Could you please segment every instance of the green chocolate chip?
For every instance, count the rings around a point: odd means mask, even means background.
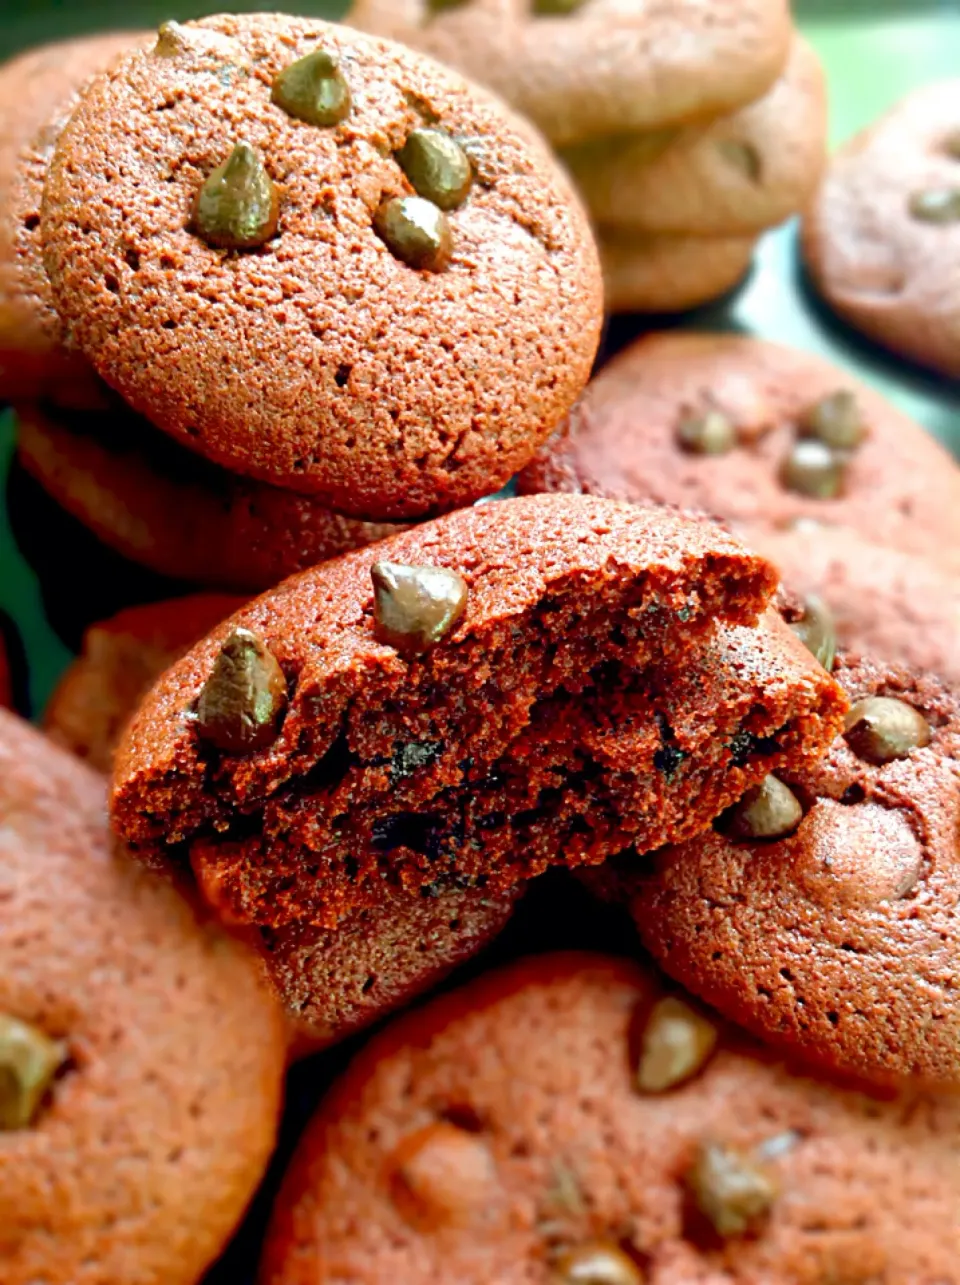
[[[472,165],[466,153],[452,137],[443,131],[431,128],[417,128],[409,135],[404,145],[396,154],[398,162],[418,195],[445,211],[452,210],[461,205],[469,193],[473,179]]]
[[[196,199],[192,224],[195,231],[209,246],[234,250],[253,249],[266,243],[276,234],[279,216],[279,194],[258,152],[249,143],[241,142],[236,145],[228,158],[207,178]]]
[[[374,228],[379,236],[397,258],[411,267],[436,272],[442,271],[449,263],[452,253],[452,236],[446,215],[433,203],[420,197],[390,198],[380,206],[374,218]]]
[[[319,127],[331,127],[340,123],[349,115],[352,105],[351,91],[336,58],[324,50],[316,50],[288,66],[274,80],[272,88],[272,100],[290,116]]]
[[[196,715],[196,730],[201,739],[228,754],[245,754],[268,747],[277,739],[279,722],[287,703],[287,684],[282,670],[276,659],[257,636],[246,628],[236,628],[223,644],[198,700]]]

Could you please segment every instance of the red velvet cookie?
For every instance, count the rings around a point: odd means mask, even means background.
[[[819,767],[799,774],[784,773],[775,798],[750,800],[696,840],[660,852],[649,867],[639,866],[629,881],[629,901],[644,943],[668,971],[722,1011],[777,1046],[878,1083],[907,1078],[960,1084],[960,1011],[956,991],[960,936],[956,922],[960,870],[960,701],[955,691],[926,676],[865,662],[841,664],[837,674],[853,702],[846,730]]]
[[[960,575],[929,557],[907,553],[866,539],[847,528],[822,526],[805,520],[793,530],[752,534],[752,545],[776,565],[789,588],[805,598],[817,598],[824,602],[833,618],[838,642],[843,648],[867,654],[879,662],[901,663],[913,671],[935,674],[951,682],[960,683]]]
[[[534,122],[555,145],[562,146],[608,136],[643,133],[668,125],[720,115],[762,96],[775,81],[788,57],[792,28],[787,0],[679,0],[653,5],[636,0],[356,0],[345,19],[353,26],[415,46],[492,88]]]
[[[165,576],[202,585],[255,592],[271,587],[287,576],[350,549],[361,547],[398,531],[397,523],[368,523],[336,513],[315,499],[237,476],[189,452],[135,416],[118,409],[87,414],[54,412],[47,408],[21,406],[17,408],[19,457],[26,469],[61,506],[120,554]]]
[[[893,351],[955,378],[960,377],[960,78],[917,88],[876,123],[849,140],[836,154],[803,223],[802,245],[805,263],[824,298],[848,323]]]
[[[582,491],[703,510],[722,519],[747,541],[789,528],[802,519],[848,527],[869,540],[905,552],[927,556],[960,570],[960,470],[946,449],[875,392],[819,357],[746,336],[673,332],[645,337],[616,357],[591,384],[561,430],[519,478],[521,492],[552,490]]]
[[[80,89],[89,78],[142,38],[139,33],[121,32],[74,39],[29,50],[0,67],[0,400],[46,396],[67,404],[100,404],[105,393],[86,359],[64,347],[64,332],[43,266],[39,230],[43,185],[53,146],[77,102]]]
[[[124,609],[112,619],[90,627],[84,635],[82,654],[69,666],[51,697],[44,714],[44,728],[52,739],[105,774],[111,770],[115,745],[143,695],[175,660],[243,603],[243,599],[220,594],[204,594]]]
[[[567,411],[588,377],[598,340],[602,308],[599,267],[589,227],[569,182],[534,131],[489,94],[419,54],[343,27],[278,15],[224,16],[163,28],[154,50],[130,54],[91,87],[58,143],[46,184],[41,233],[57,307],[95,369],[138,411],[189,447],[232,470],[316,496],[335,509],[367,518],[393,518],[449,509],[495,490],[526,462]]]
[[[955,1279],[960,1218],[960,1102],[910,1091],[880,1100],[801,1075],[726,1025],[693,1009],[682,996],[664,995],[657,978],[624,961],[593,955],[551,955],[529,959],[444,997],[392,1025],[357,1057],[307,1130],[276,1203],[261,1270],[260,1285],[331,1285],[335,1282],[476,1285],[550,1282],[559,1285],[820,1285],[829,1282],[940,1285]]]
[[[280,998],[294,1031],[298,1053],[312,1052],[344,1038],[430,987],[487,943],[503,928],[524,888],[520,885],[497,894],[480,890],[439,885],[420,892],[382,895],[376,907],[356,912],[332,933],[305,923],[241,933],[261,958],[266,974]],[[109,772],[118,739],[145,692],[175,660],[243,601],[226,595],[208,594],[125,609],[112,619],[86,631],[83,653],[65,673],[45,712],[44,725],[51,738],[101,771]],[[196,864],[198,886],[208,904],[220,911],[216,868]]]
[[[10,714],[0,713],[0,1194],[0,1274],[5,1285],[103,1285],[118,1281],[194,1285],[230,1237],[265,1169],[272,1149],[281,1097],[286,1044],[279,1013],[246,952],[197,918],[175,891],[110,850],[102,779]]]
[[[221,904],[238,920],[271,927],[304,920],[331,926],[356,907],[378,904],[384,884],[415,890],[452,876],[477,886],[505,889],[555,863],[594,863],[629,844],[657,847],[666,833],[694,833],[770,768],[771,757],[816,755],[831,740],[842,714],[839,690],[800,648],[785,652],[781,677],[794,665],[794,677],[768,705],[746,683],[721,710],[680,696],[676,672],[722,621],[750,623],[758,617],[775,580],[770,568],[713,525],[671,513],[587,497],[537,496],[465,509],[295,577],[237,613],[167,673],[142,706],[116,756],[114,823],[147,860],[179,859],[217,867]],[[690,724],[691,753],[675,742],[673,724]],[[733,720],[727,738],[709,734],[725,716]],[[659,666],[668,676],[658,688],[645,672]]]

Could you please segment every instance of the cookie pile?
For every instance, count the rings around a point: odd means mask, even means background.
[[[22,404],[20,458],[56,500],[120,552],[161,572],[211,587],[256,591],[302,567],[385,535],[402,520],[467,504],[501,487],[554,428],[587,381],[601,325],[601,283],[594,241],[565,175],[527,124],[463,78],[406,49],[329,24],[281,17],[226,17],[164,26],[159,35],[98,38],[25,56],[4,68],[0,90],[14,100],[30,87],[0,159],[3,209],[0,237],[0,394]]]
[[[611,0],[357,0],[346,20],[361,29],[400,39],[447,62],[492,88],[536,122],[569,168],[597,226],[609,312],[676,311],[714,298],[736,284],[747,272],[759,234],[802,210],[814,193],[824,165],[827,133],[826,86],[816,54],[793,29],[789,7],[783,0],[740,0],[719,6],[706,0],[654,5]]]
[[[957,1002],[960,803],[960,470],[939,446],[875,393],[818,359],[746,337],[650,334],[586,385],[602,315],[600,262],[576,193],[528,123],[423,53],[348,28],[273,14],[218,18],[33,52],[0,71],[0,91],[17,102],[0,155],[0,394],[17,399],[20,460],[62,506],[130,559],[207,591],[125,610],[90,629],[36,730],[0,710],[0,1282],[10,1285],[197,1285],[235,1230],[272,1157],[286,1066],[382,1021],[497,943],[513,962],[397,1018],[369,1041],[319,1108],[283,1178],[262,1252],[261,1285],[531,1285],[952,1285],[960,1258],[960,1010]],[[746,243],[800,199],[790,156],[819,157],[811,135],[786,148],[794,102],[820,82],[781,5],[547,3],[393,1],[365,9],[484,60],[505,89],[523,65],[524,108],[588,166],[577,176],[613,230],[623,181],[642,207],[632,281],[652,271],[662,242],[686,267],[729,234]],[[565,951],[585,925],[652,963]],[[746,203],[716,159],[756,188]],[[515,473],[520,494],[481,503]]]

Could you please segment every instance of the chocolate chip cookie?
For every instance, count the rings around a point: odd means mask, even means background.
[[[43,266],[39,229],[43,185],[54,144],[77,102],[81,88],[89,78],[143,38],[141,33],[119,32],[65,41],[30,50],[0,67],[0,399],[50,397],[64,404],[98,405],[105,395],[91,368],[80,354],[66,347],[63,327],[53,303],[52,294]]]
[[[453,0],[356,0],[346,19],[353,26],[408,43],[489,86],[536,123],[553,144],[562,146],[611,135],[644,132],[664,126],[723,114],[759,97],[771,87],[787,60],[791,35],[790,9],[785,0],[727,0],[723,3],[689,0],[651,6],[638,0]]]
[[[297,572],[352,548],[361,547],[398,531],[398,524],[368,522],[338,514],[314,498],[238,476],[191,453],[135,415],[115,406],[94,412],[58,411],[46,405],[17,407],[18,457],[26,469],[56,502],[121,555],[164,576],[204,586],[258,592]]]
[[[824,182],[803,223],[803,255],[815,284],[828,302],[850,325],[895,352],[953,377],[960,376],[960,79],[925,86],[909,95],[880,120],[845,144],[833,159]]]
[[[842,1090],[800,1073],[628,962],[595,955],[549,955],[524,961],[451,994],[390,1026],[355,1060],[308,1127],[276,1203],[262,1267],[262,1285],[296,1285],[308,1281],[402,1281],[409,1285],[452,1279],[463,1285],[548,1281],[561,1285],[671,1285],[675,1282],[788,1285],[871,1280],[896,1285],[939,1285],[955,1276],[960,1200],[958,1099],[907,1091],[881,1099]]]
[[[929,557],[955,573],[960,567],[960,469],[945,448],[874,391],[821,358],[748,336],[675,333],[648,335],[617,356],[592,383],[560,431],[519,478],[520,491],[583,491],[702,510],[723,520],[749,542],[808,522],[849,528],[872,542],[904,552]]]
[[[697,839],[665,850],[627,875],[627,897],[644,942],[665,969],[733,1019],[780,1048],[878,1084],[908,1079],[953,1084],[960,1082],[960,1013],[955,984],[960,948],[956,911],[960,878],[960,701],[955,690],[923,674],[854,658],[840,663],[836,674],[852,700],[845,728],[820,766],[800,774],[780,773]]]
[[[332,508],[371,520],[446,510],[498,489],[551,432],[586,382],[597,344],[602,310],[600,274],[590,228],[567,179],[533,130],[486,92],[414,52],[343,27],[268,13],[164,26],[153,50],[130,53],[90,88],[57,144],[46,182],[41,235],[57,308],[98,373],[138,411],[191,449],[229,469],[311,495]]]
[[[175,890],[111,851],[102,779],[14,716],[0,712],[0,1145],[5,1160],[0,1167],[0,1255],[4,1285],[74,1285],[115,1280],[194,1285],[230,1238],[264,1172],[272,1149],[282,1092],[286,1033],[278,1011],[246,952],[200,920]]]

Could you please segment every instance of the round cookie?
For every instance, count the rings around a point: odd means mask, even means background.
[[[114,822],[146,861],[199,863],[218,883],[218,912],[239,922],[274,927],[305,921],[333,929],[350,911],[381,903],[386,888],[421,889],[452,878],[454,885],[506,889],[556,863],[593,864],[633,843],[648,851],[677,829],[691,835],[780,761],[815,757],[833,740],[845,707],[838,688],[791,635],[764,652],[746,636],[733,678],[763,656],[762,700],[752,679],[688,686],[690,663],[721,623],[754,623],[777,580],[773,570],[709,522],[589,497],[539,496],[465,509],[295,577],[236,613],[166,673],[141,706],[118,751],[113,804]]]
[[[642,235],[600,228],[599,247],[604,276],[605,306],[610,313],[645,312],[675,312],[698,306],[720,296],[738,284],[750,269],[756,243],[754,237],[709,237],[670,235]]]
[[[218,594],[206,594],[127,608],[108,621],[89,627],[84,636],[82,654],[69,666],[52,695],[44,713],[44,728],[51,739],[104,774],[111,770],[115,745],[140,699],[175,660],[239,606],[244,599]]]
[[[18,455],[25,468],[63,508],[95,533],[108,546],[129,559],[165,576],[206,586],[258,592],[297,572],[348,550],[370,544],[399,530],[395,523],[370,523],[336,513],[315,499],[237,476],[196,456],[151,427],[146,421],[117,409],[89,414],[53,412],[49,407],[18,406]]]
[[[134,408],[195,451],[235,471],[316,496],[337,510],[374,520],[450,509],[500,488],[557,424],[586,382],[598,342],[602,310],[600,271],[587,221],[568,180],[533,130],[491,96],[443,67],[402,47],[323,22],[270,15],[218,17],[163,30],[154,50],[130,54],[91,87],[61,138],[48,174],[42,224],[46,262],[58,306],[84,354]],[[415,192],[401,163],[440,201],[429,162],[398,154],[423,127],[445,132],[472,185],[460,205],[445,212]],[[321,84],[352,96],[347,116],[331,127],[308,124],[274,101],[308,71],[291,66],[308,56],[338,63]],[[227,231],[236,245],[265,242],[250,251],[215,248]]]
[[[98,405],[105,394],[86,359],[64,347],[64,332],[43,266],[39,230],[43,185],[54,144],[76,103],[83,83],[143,37],[138,32],[118,32],[75,39],[32,49],[0,66],[0,399],[51,397],[65,404]]]
[[[747,336],[674,332],[647,336],[619,354],[594,380],[561,430],[518,479],[521,492],[567,490],[606,494],[635,501],[653,501],[709,512],[722,520],[749,542],[788,529],[802,519],[850,528],[863,538],[908,553],[928,556],[953,570],[960,568],[960,468],[939,443],[871,389],[819,357]],[[817,427],[820,434],[855,429],[861,440],[846,451],[802,438],[802,421],[816,406],[819,418],[839,421]],[[811,463],[823,468],[785,480],[785,468]],[[840,493],[830,498],[817,493],[823,480],[839,483]],[[712,442],[703,437],[706,431],[720,432]]]
[[[11,715],[0,713],[0,961],[0,1146],[0,1255],[4,1285],[110,1285],[117,1280],[139,1285],[194,1285],[230,1237],[266,1167],[274,1141],[285,1062],[284,1026],[247,953],[198,919],[174,889],[110,850],[102,779]]]
[[[905,98],[885,116],[845,144],[833,158],[824,181],[802,224],[803,259],[820,293],[849,324],[896,353],[954,377],[960,376],[960,79],[924,86]]]
[[[564,157],[596,222],[605,229],[728,237],[754,234],[782,222],[807,204],[819,181],[826,157],[827,105],[824,73],[814,50],[800,37],[795,35],[789,61],[780,79],[764,97],[728,116],[671,133],[605,140],[568,152]]]
[[[733,816],[689,843],[667,849],[628,877],[629,903],[644,942],[664,968],[732,1018],[774,1044],[819,1063],[880,1084],[908,1078],[948,1084],[960,1083],[960,1013],[955,984],[960,952],[956,915],[960,878],[960,700],[954,690],[914,671],[855,659],[840,663],[836,674],[853,702],[847,728],[819,767],[799,775],[779,774],[803,808],[787,834],[765,840],[750,837],[757,829]]]
[[[755,548],[777,566],[789,588],[804,597],[816,596],[826,603],[834,619],[838,640],[843,648],[861,652],[883,662],[903,663],[911,670],[936,674],[948,681],[960,683],[960,577],[931,558],[909,554],[865,539],[843,527],[823,527],[807,521],[796,529],[751,537]]]
[[[775,81],[787,59],[792,29],[789,5],[783,0],[737,0],[721,4],[690,0],[652,6],[640,0],[591,0],[532,3],[528,0],[464,0],[464,4],[430,0],[357,0],[346,19],[351,25],[411,44],[492,88],[536,124],[556,146],[564,146],[610,135],[640,132],[728,112],[763,95]]]
[[[277,1199],[261,1270],[261,1285],[332,1285],[334,1281],[524,1285],[530,1282],[619,1285],[755,1285],[814,1285],[871,1280],[890,1285],[940,1285],[955,1275],[960,1204],[958,1099],[905,1092],[880,1101],[802,1075],[718,1020],[699,1014],[680,996],[664,995],[657,978],[627,962],[593,955],[547,955],[489,975],[394,1023],[356,1058],[308,1128]]]

